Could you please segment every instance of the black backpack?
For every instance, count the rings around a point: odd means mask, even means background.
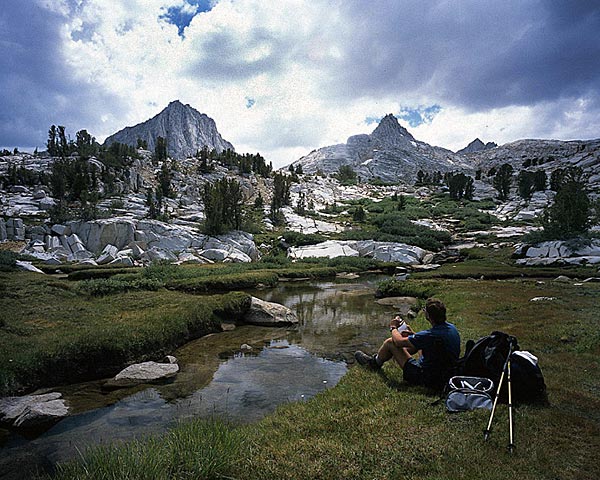
[[[495,385],[499,384],[505,362],[512,345],[512,351],[517,353],[520,349],[516,338],[503,332],[493,331],[490,335],[483,337],[475,342],[471,340],[467,342],[465,355],[459,360],[459,369],[462,375],[491,378]],[[525,403],[539,401],[545,398],[546,388],[542,373],[537,363],[532,361],[525,356],[514,353],[511,356],[511,389],[513,401]],[[507,379],[505,374],[500,391],[499,401],[506,403],[508,398]]]

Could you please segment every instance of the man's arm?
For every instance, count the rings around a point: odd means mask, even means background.
[[[396,317],[391,321],[390,325],[392,340],[395,346],[399,348],[404,348],[412,355],[418,351],[416,347],[412,344],[408,338],[408,336],[414,334],[414,333],[407,323],[407,329],[400,332],[396,328],[401,322],[400,317]]]

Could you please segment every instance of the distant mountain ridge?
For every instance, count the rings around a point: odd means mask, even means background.
[[[476,152],[486,150],[499,146],[493,142],[489,142],[485,144],[478,138],[476,138],[466,147],[456,152],[458,154],[464,154]]]
[[[183,105],[179,100],[175,100],[153,118],[132,127],[127,127],[108,137],[105,141],[105,146],[115,142],[136,146],[139,138],[147,143],[149,150],[154,151],[156,139],[160,136],[167,139],[168,155],[175,159],[183,159],[195,155],[203,146],[207,146],[210,150],[215,149],[219,152],[229,149],[234,150],[233,144],[223,139],[218,131],[214,120],[206,115],[199,112],[189,105]]]
[[[462,171],[473,173],[473,166],[464,157],[444,148],[432,146],[417,140],[401,125],[393,114],[387,114],[371,134],[362,134],[349,137],[346,143],[320,148],[292,163],[296,165],[301,165],[304,172],[313,173],[319,170],[326,174],[336,173],[341,165],[350,165],[362,179],[379,178],[384,181],[394,182],[403,181],[408,183],[413,182],[419,170],[427,172],[439,171],[443,172],[454,171]]]

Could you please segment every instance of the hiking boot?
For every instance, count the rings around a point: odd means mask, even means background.
[[[381,368],[377,363],[374,356],[369,355],[359,350],[355,352],[354,356],[356,360],[359,364],[367,367],[373,370],[377,370]]]

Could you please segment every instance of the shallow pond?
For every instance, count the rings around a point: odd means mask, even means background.
[[[35,439],[27,439],[15,434],[6,434],[0,452],[0,467],[30,458],[34,463],[47,465],[72,458],[89,446],[129,439],[163,431],[185,418],[216,416],[238,422],[256,421],[272,411],[280,404],[291,401],[303,401],[336,384],[345,373],[357,348],[374,349],[385,337],[390,316],[396,311],[396,307],[379,305],[374,298],[374,291],[381,275],[327,282],[289,282],[272,289],[248,292],[262,299],[283,304],[295,311],[300,321],[296,328],[273,328],[244,326],[198,339],[173,352],[178,359],[181,370],[172,383],[106,392],[101,389],[103,381],[90,382],[58,388],[71,405],[73,414]],[[249,345],[252,350],[240,350],[243,344]]]

